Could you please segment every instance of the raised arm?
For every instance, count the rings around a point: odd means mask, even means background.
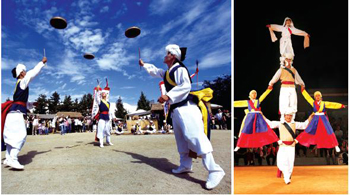
[[[296,129],[303,130],[307,127],[309,123],[309,119],[303,122],[295,122],[296,128]]]
[[[144,68],[148,73],[149,74],[153,77],[163,78],[165,71],[161,69],[159,69],[155,66],[153,64],[145,63],[140,59],[139,61],[139,65],[144,67]]]
[[[41,70],[45,65],[43,61],[42,61],[38,63],[33,69],[28,71],[25,76],[21,81],[20,83],[20,87],[22,90],[26,89],[31,81],[39,74]]]
[[[267,96],[272,90],[271,89],[267,89],[259,98],[259,102],[261,103]]]
[[[304,91],[303,89],[302,94],[309,104],[313,107],[314,100],[305,89]]]

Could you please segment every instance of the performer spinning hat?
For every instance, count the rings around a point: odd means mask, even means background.
[[[97,139],[98,137],[100,143],[100,147],[103,148],[104,147],[103,142],[103,138],[106,137],[106,141],[108,145],[113,145],[110,138],[111,133],[110,132],[111,125],[110,120],[114,119],[113,118],[113,114],[110,111],[110,102],[107,101],[107,93],[103,91],[101,93],[101,89],[99,85],[97,88],[97,92],[95,100],[96,100],[98,105],[99,105],[99,118],[97,132]]]
[[[3,129],[3,135],[4,141],[6,145],[6,158],[3,163],[16,169],[22,169],[25,167],[18,162],[18,154],[22,148],[26,140],[27,131],[24,118],[27,113],[27,108],[30,109],[34,105],[28,103],[29,91],[29,83],[39,74],[41,70],[45,65],[47,61],[46,56],[31,70],[26,73],[26,67],[22,64],[18,64],[12,71],[13,78],[17,78],[17,80],[13,97],[13,102],[11,101],[5,103],[1,106],[7,106],[9,110],[2,112],[2,117],[5,122],[2,121]]]
[[[186,67],[182,62],[185,56],[182,54],[178,45],[171,44],[171,45],[166,46],[166,55],[164,58],[164,62],[168,67],[167,71],[158,68],[151,64],[145,63],[140,59],[139,62],[151,76],[156,77],[163,78],[166,89],[166,94],[161,96],[158,100],[161,103],[168,101],[171,105],[170,109],[171,110],[170,114],[172,119],[177,146],[180,157],[180,167],[171,171],[176,174],[192,171],[192,160],[189,156],[189,151],[192,150],[202,157],[202,161],[205,168],[210,172],[206,184],[206,189],[212,189],[216,187],[224,177],[225,173],[219,165],[215,163],[212,153],[213,149],[211,144],[208,138],[203,131],[204,127],[201,112],[195,103],[188,97],[191,90],[191,79],[188,71]],[[173,82],[172,84],[168,82]]]

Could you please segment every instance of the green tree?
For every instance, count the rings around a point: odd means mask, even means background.
[[[42,94],[40,94],[38,98],[35,100],[37,103],[37,105],[36,105],[34,113],[41,114],[45,114],[48,109],[48,100],[46,99],[46,95]]]
[[[84,94],[79,103],[78,111],[82,113],[84,115],[89,115],[91,112],[92,105],[93,101],[92,94],[88,93],[89,94]]]
[[[78,98],[76,98],[73,103],[72,106],[72,111],[77,112],[78,112],[79,107],[79,103]]]
[[[69,96],[65,96],[61,107],[61,111],[72,111],[73,103],[71,99],[71,98],[70,94]]]
[[[218,77],[214,80],[213,81],[209,81],[205,80],[203,84],[203,85],[205,88],[209,87],[214,91],[212,100],[210,102],[217,104],[219,104],[223,106],[223,108],[230,110],[231,108],[231,76],[229,75],[223,75],[223,77]]]
[[[123,103],[121,97],[119,97],[116,103],[116,107],[115,116],[118,118],[123,118],[124,120],[125,115],[126,117],[127,112],[124,108]]]
[[[141,95],[138,101],[137,106],[137,110],[142,109],[147,111],[151,109],[150,104],[150,103],[147,99],[143,92],[141,90]]]
[[[51,114],[54,114],[58,112],[59,110],[60,99],[60,95],[55,91],[51,96],[49,99],[49,110]]]

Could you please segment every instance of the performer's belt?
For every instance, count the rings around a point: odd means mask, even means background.
[[[296,84],[292,81],[284,81],[280,83],[283,83],[281,84],[288,85],[292,85]]]
[[[12,103],[16,104],[26,107],[26,102],[18,101],[16,101]]]
[[[315,115],[325,115],[325,113],[323,112],[316,112]]]
[[[100,112],[100,114],[109,114],[108,111],[102,111],[104,112]]]
[[[292,145],[294,142],[295,141],[281,141],[286,145]]]
[[[197,97],[191,94],[189,94],[186,99],[180,102],[173,104],[170,105],[169,113],[171,114],[172,111],[176,108],[186,105],[190,100],[195,101],[197,100],[197,102],[194,103],[198,104],[198,100],[199,99],[195,98]]]

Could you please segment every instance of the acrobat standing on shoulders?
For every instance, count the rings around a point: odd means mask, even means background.
[[[293,113],[297,113],[297,95],[295,87],[295,85],[300,85],[302,91],[305,87],[305,85],[298,72],[292,65],[293,61],[293,55],[287,52],[286,57],[284,63],[285,65],[280,67],[275,74],[269,83],[268,89],[273,89],[273,85],[279,80],[281,81],[281,85],[279,99],[279,109],[281,116],[281,122],[283,122],[285,113],[287,108],[289,108],[293,109]],[[294,120],[295,116],[294,114],[292,120]]]
[[[313,108],[313,112],[314,114],[313,118],[308,126],[297,138],[298,142],[302,145],[308,147],[311,145],[315,145],[319,148],[335,148],[336,152],[340,152],[340,148],[337,146],[339,145],[334,132],[326,114],[326,109],[340,109],[348,107],[340,103],[330,102],[322,100],[322,96],[321,92],[317,91],[314,94],[315,100],[310,96],[306,90],[303,90],[302,93],[304,97]]]
[[[294,24],[291,18],[287,17],[286,17],[283,24],[284,25],[270,24],[265,27],[268,27],[271,35],[272,42],[275,42],[277,39],[274,33],[274,31],[283,33],[282,34],[282,36],[280,40],[280,52],[281,56],[280,60],[282,65],[286,54],[289,53],[293,55],[294,58],[294,49],[293,51],[291,36],[292,34],[300,36],[304,36],[304,48],[310,47],[309,46],[309,34],[304,31],[298,29],[294,27]]]
[[[234,107],[248,107],[247,113],[242,122],[240,130],[238,142],[236,147],[234,151],[238,151],[241,148],[256,148],[276,142],[279,140],[277,136],[273,130],[268,126],[261,111],[260,103],[262,102],[271,91],[271,89],[267,89],[260,97],[259,99],[256,99],[257,95],[257,91],[253,90],[249,93],[250,100],[246,100],[234,101]]]

